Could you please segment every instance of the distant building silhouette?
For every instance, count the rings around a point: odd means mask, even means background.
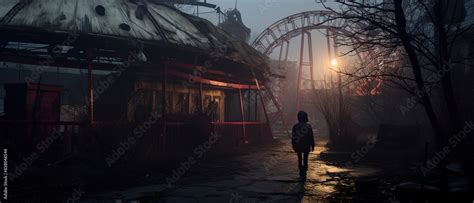
[[[242,21],[241,14],[239,10],[235,8],[236,9],[229,10],[225,13],[227,17],[223,22],[219,24],[219,27],[226,31],[233,36],[237,38],[246,42],[248,42],[248,41],[250,37],[251,29],[245,26]]]

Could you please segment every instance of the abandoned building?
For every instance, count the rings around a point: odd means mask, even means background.
[[[5,73],[1,77],[4,90],[3,113],[0,118],[1,141],[18,156],[9,158],[13,160],[35,149],[35,144],[58,132],[61,138],[54,141],[51,163],[71,156],[106,157],[131,136],[136,136],[136,129],[141,126],[144,133],[137,142],[136,152],[143,154],[137,159],[149,160],[169,157],[192,148],[192,144],[205,140],[214,132],[221,135],[222,150],[228,150],[246,144],[255,144],[272,137],[260,91],[260,85],[266,82],[265,73],[268,69],[267,58],[242,41],[237,39],[203,19],[183,13],[169,6],[148,1],[132,1],[124,0],[119,2],[97,1],[64,1],[9,1],[0,8],[0,60]]]

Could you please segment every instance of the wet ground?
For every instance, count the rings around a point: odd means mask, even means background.
[[[315,151],[310,154],[309,167],[306,181],[302,181],[299,177],[296,162],[296,156],[292,150],[288,139],[277,139],[275,143],[262,147],[249,147],[243,154],[216,158],[202,159],[188,167],[180,167],[175,170],[181,175],[172,174],[161,176],[162,183],[105,192],[98,194],[83,194],[80,198],[81,202],[211,202],[367,202],[372,199],[376,202],[390,202],[387,198],[381,197],[379,191],[370,190],[370,186],[364,187],[366,191],[361,191],[355,187],[355,180],[371,180],[370,177],[377,177],[377,169],[361,165],[346,167],[346,164],[332,163],[322,160],[320,154],[325,150],[324,143],[319,143]],[[174,184],[167,184],[166,180]]]

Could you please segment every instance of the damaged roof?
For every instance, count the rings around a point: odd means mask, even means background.
[[[46,30],[50,32],[69,32],[105,35],[106,36],[133,38],[141,40],[161,42],[186,47],[192,47],[213,53],[224,48],[225,52],[217,52],[221,57],[256,67],[266,66],[267,57],[261,54],[247,44],[236,39],[218,28],[208,21],[194,16],[189,15],[171,7],[146,0],[0,0],[0,27],[19,27]]]
[[[145,1],[91,0],[31,0],[27,1],[23,0],[0,0],[2,7],[0,10],[1,21],[1,25],[28,27],[44,29],[51,31],[61,31],[81,33],[90,33],[134,38],[146,40],[165,41],[172,43],[203,48],[207,48],[209,41],[191,22],[178,11],[166,6],[149,3]]]

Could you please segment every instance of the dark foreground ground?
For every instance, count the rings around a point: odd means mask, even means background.
[[[92,169],[78,169],[81,173],[76,173],[73,169],[67,170],[30,172],[27,176],[34,176],[36,187],[25,186],[11,187],[15,194],[10,195],[11,202],[39,202],[47,197],[55,197],[42,202],[124,203],[129,202],[137,203],[152,202],[325,202],[438,202],[436,188],[424,186],[424,192],[409,190],[405,201],[400,201],[394,188],[401,183],[405,184],[407,188],[417,187],[416,184],[406,183],[417,179],[411,168],[389,160],[382,163],[365,160],[355,160],[350,158],[350,152],[328,155],[323,142],[318,143],[316,150],[310,154],[310,162],[306,182],[299,179],[296,163],[296,157],[287,138],[280,138],[264,146],[242,147],[238,155],[224,155],[217,156],[211,153],[205,153],[201,158],[189,163],[188,158],[183,158],[181,162],[166,164],[167,167],[149,168],[137,166],[132,166],[127,170],[111,170],[107,171]],[[474,202],[469,197],[453,194],[457,200],[448,202]],[[13,201],[20,198],[24,201]]]
[[[292,150],[288,139],[277,139],[274,143],[261,147],[250,147],[242,155],[222,157],[212,160],[204,158],[198,163],[191,166],[184,176],[175,179],[173,187],[168,187],[165,181],[159,184],[124,189],[95,194],[84,194],[81,198],[81,202],[112,202],[136,200],[142,202],[354,202],[359,200],[363,202],[371,200],[375,202],[390,202],[389,194],[383,195],[378,191],[368,190],[364,192],[356,192],[354,179],[364,177],[376,177],[377,169],[365,166],[347,167],[343,164],[331,163],[321,160],[320,153],[325,150],[324,143],[319,143],[318,149],[310,154],[310,164],[306,181],[301,181],[297,172],[296,157]],[[172,173],[161,177],[164,179],[172,177]]]

